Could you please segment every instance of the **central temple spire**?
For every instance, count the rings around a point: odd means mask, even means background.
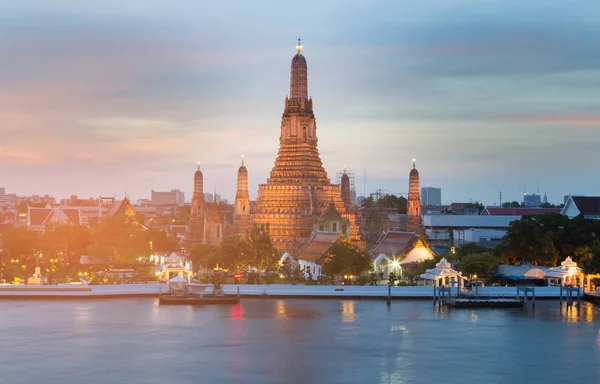
[[[303,54],[301,42],[299,38],[296,47],[297,52],[291,61],[290,84],[290,94],[286,99],[280,127],[279,148],[275,163],[265,184],[260,184],[256,201],[252,209],[252,223],[269,233],[275,246],[282,251],[295,251],[308,240],[314,225],[314,220],[333,203],[334,208],[348,217],[352,217],[350,233],[355,241],[359,236],[352,212],[347,212],[346,205],[341,199],[339,186],[331,183],[323,166],[318,150],[317,127],[312,100],[308,98],[307,79],[307,62]],[[246,172],[238,185],[246,186]],[[235,218],[242,223],[244,215],[236,214]],[[240,206],[236,213],[246,212]],[[237,226],[244,229],[244,223]]]
[[[298,53],[294,57],[291,64],[290,87],[290,99],[308,99],[307,80],[307,65],[305,57],[301,54],[302,46],[299,38],[296,48]]]

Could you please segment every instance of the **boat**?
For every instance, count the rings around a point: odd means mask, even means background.
[[[234,305],[239,303],[239,294],[237,297],[225,296],[222,290],[214,288],[213,284],[192,284],[181,276],[177,276],[169,281],[169,292],[164,294],[159,291],[159,305],[209,305],[213,304]]]

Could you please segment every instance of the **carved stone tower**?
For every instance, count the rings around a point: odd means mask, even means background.
[[[247,169],[244,164],[244,160],[242,160],[242,163],[238,171],[237,182],[237,190],[235,200],[235,216],[248,215],[250,212],[250,202],[248,188],[248,173]]]
[[[347,173],[345,168],[344,167],[344,172],[341,178],[341,195],[342,201],[343,201],[347,211],[350,211],[353,207],[350,185],[350,179]]]
[[[194,187],[192,197],[190,218],[188,223],[186,236],[185,239],[185,244],[188,249],[198,244],[202,244],[204,236],[204,212],[203,175],[200,170],[200,166],[198,162],[197,170],[194,175]]]
[[[413,158],[413,167],[409,175],[409,191],[407,205],[407,231],[414,232],[421,235],[423,231],[422,225],[420,191],[420,187],[419,174],[416,168],[416,160]]]
[[[291,62],[290,85],[290,94],[286,99],[280,127],[279,150],[274,166],[266,183],[259,185],[258,195],[253,214],[254,224],[269,232],[274,244],[279,250],[293,252],[306,242],[310,236],[315,221],[332,201],[338,211],[347,217],[351,217],[350,222],[355,226],[355,214],[347,211],[341,198],[339,185],[331,183],[322,165],[317,146],[316,120],[313,111],[312,99],[308,97],[307,78],[307,62],[302,53],[302,45],[298,39],[297,52]],[[354,232],[358,238],[358,229],[354,228]]]

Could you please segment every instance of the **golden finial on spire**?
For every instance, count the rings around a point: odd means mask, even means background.
[[[299,36],[296,48],[298,53],[301,53],[302,47],[301,40]]]
[[[413,158],[413,169],[417,168],[416,167],[416,158]]]
[[[244,155],[241,155],[241,161],[243,167],[244,165]]]
[[[197,165],[197,169],[199,172],[200,168],[200,163],[198,160]]]

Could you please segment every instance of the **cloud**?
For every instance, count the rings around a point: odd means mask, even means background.
[[[15,150],[3,147],[0,147],[0,162],[4,163],[29,164],[43,164],[43,163],[39,156],[32,153],[23,151]]]
[[[0,40],[0,134],[3,138],[0,171],[15,191],[30,191],[29,181],[35,179],[50,193],[97,195],[98,190],[126,190],[136,196],[145,197],[150,189],[184,188],[189,192],[196,161],[201,160],[207,183],[215,183],[232,199],[240,154],[245,154],[254,197],[257,185],[267,178],[277,151],[280,121],[296,36],[301,35],[309,70],[309,91],[314,98],[321,156],[331,178],[342,166],[368,171],[367,190],[380,187],[404,192],[411,158],[417,157],[424,182],[443,187],[445,199],[465,200],[467,196],[483,201],[501,190],[519,190],[510,184],[524,184],[535,178],[559,195],[571,188],[600,193],[600,185],[589,178],[600,139],[592,131],[598,126],[600,55],[596,48],[600,27],[595,19],[600,7],[592,2],[550,4],[544,1],[488,1],[448,0],[380,2],[349,1],[309,2],[291,13],[287,4],[272,0],[258,4],[244,3],[181,1],[176,8],[161,1],[108,1],[83,5],[65,0],[40,1],[25,0],[0,4],[4,17],[0,33],[8,38]],[[569,165],[560,157],[569,152]],[[40,178],[39,163],[44,165],[44,176]]]

